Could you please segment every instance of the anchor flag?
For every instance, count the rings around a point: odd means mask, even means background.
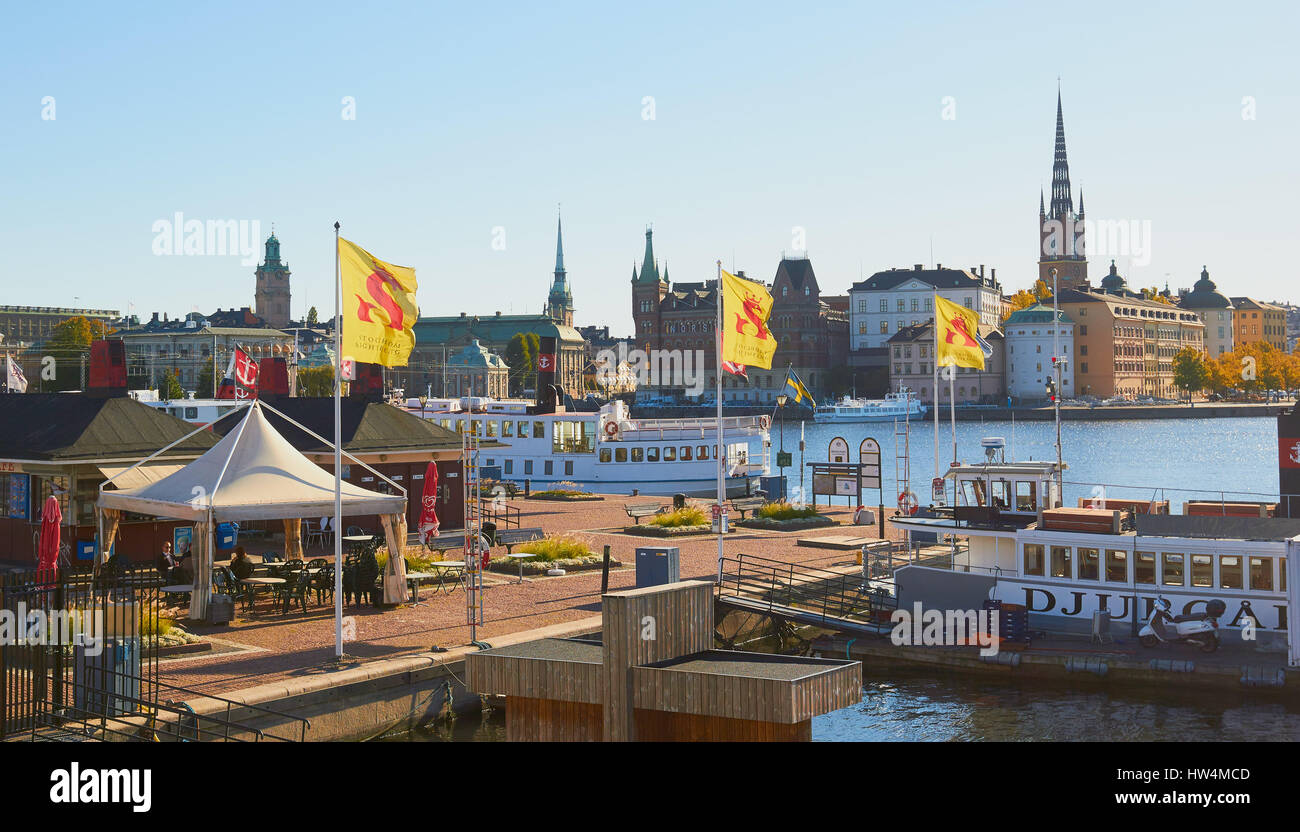
[[[992,356],[992,347],[978,334],[979,315],[972,310],[935,295],[934,300],[936,318],[935,341],[936,366],[950,366],[965,367],[983,370],[985,366],[985,358]]]
[[[342,334],[342,356],[355,362],[377,364],[389,367],[406,366],[415,341],[413,326],[419,314],[416,298],[417,283],[415,269],[391,264],[378,259],[353,242],[339,237],[338,248],[344,306]]]
[[[735,364],[770,369],[773,355],[777,347],[776,340],[767,325],[774,299],[761,284],[734,276],[720,269],[723,313],[723,328],[726,335],[722,344],[722,361]]]
[[[6,385],[9,392],[14,393],[25,393],[27,388],[27,381],[20,366],[16,363],[11,355],[6,355]]]
[[[258,365],[241,347],[236,347],[231,356],[227,371],[221,382],[217,395],[217,399],[230,399],[245,400],[257,397]]]

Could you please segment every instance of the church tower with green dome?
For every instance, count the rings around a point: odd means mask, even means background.
[[[279,329],[288,328],[290,321],[290,304],[291,300],[290,281],[291,273],[287,264],[281,261],[280,252],[280,242],[273,232],[265,243],[265,260],[255,271],[255,313],[273,327]]]
[[[555,267],[553,281],[545,308],[545,312],[555,323],[570,327],[573,326],[574,307],[571,291],[567,282],[567,276],[563,259],[562,226],[561,219],[557,215],[557,246]]]

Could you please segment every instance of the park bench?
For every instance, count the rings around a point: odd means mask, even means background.
[[[742,521],[745,517],[745,512],[751,512],[755,511],[767,503],[766,497],[749,497],[732,499],[730,503],[733,510],[740,513]]]
[[[506,547],[508,554],[512,552],[512,546],[543,539],[544,535],[541,528],[524,528],[517,529],[498,530],[495,534],[495,543]]]
[[[450,550],[464,550],[465,546],[465,535],[463,531],[459,531],[444,534],[440,534],[427,540],[424,544],[425,548],[431,551],[437,551],[440,553],[444,553]]]
[[[634,519],[636,524],[639,524],[641,518],[655,515],[664,511],[666,506],[656,503],[650,503],[633,503],[625,504],[625,510],[628,516]]]

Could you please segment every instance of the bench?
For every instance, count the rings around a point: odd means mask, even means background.
[[[751,512],[755,511],[767,503],[766,498],[762,497],[733,498],[730,502],[731,508],[735,511],[740,513],[742,521],[745,518],[745,512]]]
[[[444,553],[450,550],[464,550],[465,546],[465,535],[463,531],[451,533],[440,534],[425,541],[423,545],[429,550]]]
[[[661,513],[666,510],[667,506],[656,503],[630,503],[625,505],[625,510],[628,516],[634,519],[638,525],[641,518],[655,515]]]
[[[541,528],[525,528],[519,529],[498,530],[495,535],[495,541],[497,545],[506,546],[508,554],[512,552],[513,545],[540,540],[545,537]]]

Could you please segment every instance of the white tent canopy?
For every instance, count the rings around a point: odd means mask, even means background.
[[[113,491],[101,491],[97,507],[197,521],[261,520],[326,516],[334,513],[335,477],[305,457],[271,426],[258,403],[253,403],[241,425],[196,460],[162,479],[139,487]],[[405,514],[405,496],[380,494],[345,482],[341,484],[344,516]]]
[[[101,525],[100,540],[113,541],[123,510],[195,522],[193,580],[189,617],[200,621],[206,614],[211,593],[211,570],[215,547],[215,524],[224,521],[281,519],[286,521],[286,547],[297,541],[298,518],[335,515],[335,477],[305,457],[269,424],[261,402],[254,401],[239,426],[195,461],[155,481],[112,492],[101,486],[97,507]],[[387,603],[402,603],[408,598],[402,548],[405,538],[406,494],[383,494],[341,482],[342,515],[380,515],[390,555],[384,571],[384,598]],[[119,472],[126,482],[140,467]],[[336,606],[342,603],[342,592],[336,592]],[[111,543],[100,547],[101,559]]]

